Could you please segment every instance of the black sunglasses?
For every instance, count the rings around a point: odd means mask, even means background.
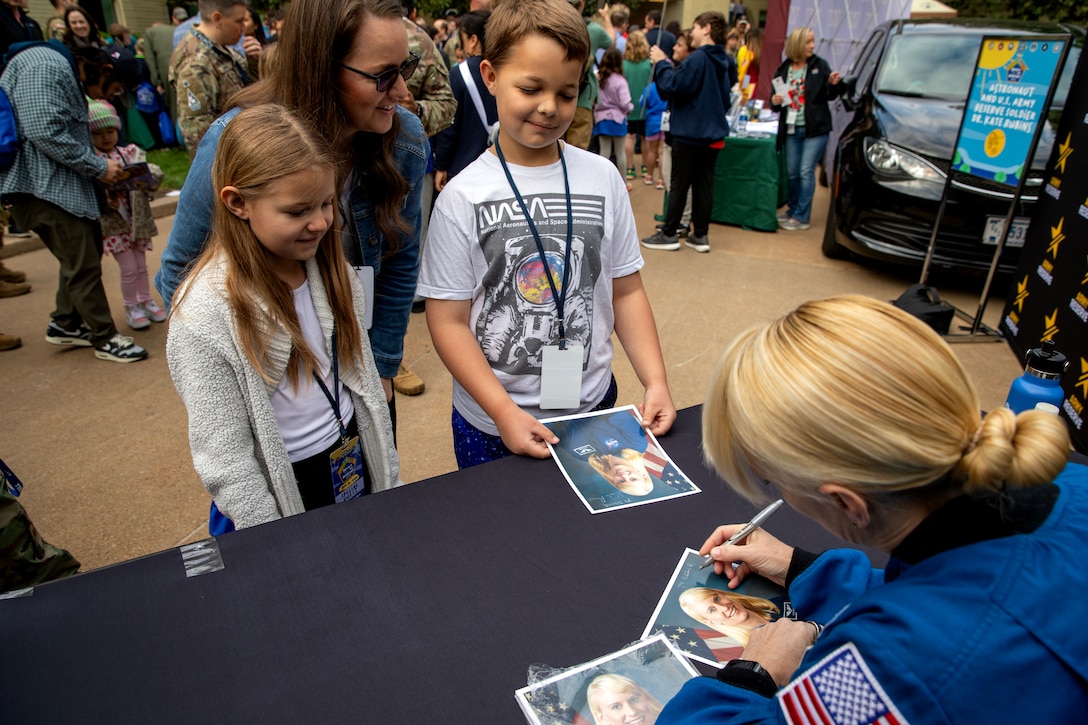
[[[341,67],[372,80],[376,81],[376,89],[380,94],[388,91],[395,83],[398,75],[407,81],[414,73],[421,59],[419,55],[410,52],[409,56],[398,68],[390,68],[378,74],[373,74],[357,69],[341,62]]]

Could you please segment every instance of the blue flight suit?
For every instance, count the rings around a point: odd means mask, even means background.
[[[814,647],[808,651],[790,684],[772,697],[706,677],[692,680],[670,701],[657,721],[658,725],[721,723],[803,723],[805,707],[810,721],[912,723],[1083,723],[1088,715],[1088,627],[1083,620],[1088,592],[1088,568],[1083,562],[1088,533],[1088,468],[1069,463],[1053,485],[1012,493],[1003,501],[1004,519],[987,502],[962,496],[931,515],[893,552],[886,570],[873,570],[863,553],[851,550],[826,551],[787,585],[799,618],[829,623]]]

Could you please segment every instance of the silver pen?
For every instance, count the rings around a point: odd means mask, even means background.
[[[781,507],[784,502],[782,499],[777,499],[758,513],[746,524],[726,541],[722,545],[732,545],[749,535]],[[714,561],[708,553],[704,558],[704,562],[697,568],[701,570],[712,564]]]

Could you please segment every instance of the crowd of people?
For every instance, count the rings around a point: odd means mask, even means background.
[[[0,173],[0,191],[18,227],[35,231],[60,263],[57,302],[45,339],[55,345],[92,347],[98,359],[142,361],[148,352],[116,330],[102,284],[101,254],[112,253],[120,267],[127,324],[134,329],[169,320],[166,354],[171,377],[188,413],[193,465],[212,498],[208,530],[222,534],[400,486],[395,389],[423,389],[403,363],[404,337],[413,308],[423,312],[436,350],[455,380],[450,421],[459,468],[520,454],[544,459],[556,437],[539,419],[614,407],[620,396],[612,369],[614,332],[641,382],[641,423],[655,435],[667,434],[677,416],[651,306],[639,275],[644,262],[629,197],[640,144],[644,182],[672,189],[663,225],[642,247],[672,251],[685,224],[688,247],[706,253],[714,171],[734,94],[748,94],[761,51],[745,16],[703,11],[689,29],[664,27],[653,10],[637,30],[625,9],[603,6],[590,23],[579,0],[523,0],[447,14],[425,31],[411,0],[295,0],[268,30],[243,0],[200,0],[198,19],[173,11],[172,24],[140,39],[154,61],[141,65],[130,31],[118,26],[103,37],[88,11],[59,2],[45,43],[41,28],[25,15],[25,0],[5,1],[0,10],[8,53],[0,85],[12,104],[21,142],[12,164]],[[858,551],[807,555],[758,530],[741,546],[723,544],[739,527],[723,525],[702,547],[734,585],[755,572],[789,588],[795,608],[817,627],[745,605],[744,654],[714,678],[697,679],[654,715],[658,722],[774,721],[783,693],[815,681],[826,658],[840,658],[863,674],[844,686],[878,693],[889,710],[920,722],[936,710],[970,722],[973,709],[944,686],[950,675],[989,685],[1029,677],[1031,691],[1069,693],[1024,704],[1048,722],[1085,695],[1082,632],[1036,612],[1020,588],[1000,586],[1010,562],[1039,561],[1050,571],[1078,552],[1087,529],[1083,467],[1065,467],[1069,438],[1058,419],[1038,412],[979,414],[978,397],[947,345],[924,324],[882,302],[846,297],[810,303],[737,339],[717,367],[704,410],[704,449],[728,482],[753,499],[772,484],[791,505],[845,539],[886,550],[893,562],[878,576]],[[815,55],[813,32],[801,27],[790,33],[774,96],[791,189],[782,229],[808,225],[814,163],[829,131],[825,105],[841,90],[839,74]],[[155,233],[146,197],[159,175],[134,138],[141,86],[176,102],[176,124],[193,160],[155,281],[163,305],[152,298],[144,256]],[[1066,569],[1062,580],[1033,577],[1032,585],[1048,602],[1085,591],[1084,576]],[[714,609],[730,592],[695,591],[684,606],[709,625],[727,631]],[[0,293],[26,285],[18,273],[1,267]],[[628,683],[599,683],[618,708]],[[1005,634],[984,647],[971,621]],[[1006,649],[1027,665],[1013,672],[1001,661]],[[925,612],[935,602],[942,608],[937,635]],[[953,521],[970,522],[966,535],[951,535]],[[960,582],[973,572],[985,580],[972,589]]]

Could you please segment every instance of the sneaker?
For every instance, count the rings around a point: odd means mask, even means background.
[[[5,298],[19,296],[28,293],[31,289],[31,285],[24,283],[16,283],[0,280],[0,298]]]
[[[701,253],[708,253],[710,250],[710,246],[708,242],[708,238],[705,236],[701,237],[693,236],[685,240],[685,245],[694,250]]]
[[[138,305],[125,307],[125,315],[126,321],[129,327],[135,330],[142,330],[148,328],[151,324],[142,306]]]
[[[658,181],[655,187],[659,190],[665,190],[665,185],[663,181]]]
[[[627,180],[631,180],[635,178],[635,167],[627,167],[625,177]]]
[[[423,393],[425,389],[425,384],[421,377],[412,371],[403,364],[401,364],[398,369],[398,373],[393,380],[393,386],[395,390],[403,395],[412,396],[418,395]]]
[[[644,184],[652,186],[654,183],[653,179],[649,176],[645,176],[647,177],[644,177]]]
[[[149,355],[144,348],[135,345],[132,337],[115,334],[109,341],[95,348],[95,358],[122,363],[128,363],[143,360]]]
[[[776,218],[777,222],[781,224],[783,222],[787,221],[791,216],[789,208],[785,207],[784,209],[776,213]]]
[[[0,351],[5,351],[14,349],[20,347],[22,343],[21,339],[17,336],[0,333]]]
[[[650,249],[655,249],[669,251],[674,251],[680,249],[680,244],[676,235],[669,236],[659,229],[654,235],[641,240],[642,245]]]
[[[690,232],[690,224],[681,224],[677,229],[677,236],[681,238],[688,237]],[[663,229],[664,225],[659,223],[655,228],[659,233]]]
[[[146,316],[151,322],[160,323],[166,320],[167,316],[168,316],[165,310],[158,305],[152,299],[141,304]]]
[[[46,337],[46,341],[53,344],[65,346],[72,346],[89,347],[93,345],[90,340],[91,334],[91,329],[85,324],[81,324],[77,330],[73,331],[65,330],[55,323],[51,321],[47,328]]]
[[[644,177],[650,174],[647,166],[642,164],[641,169],[641,173]]]
[[[807,230],[811,228],[810,223],[799,221],[793,218],[790,218],[779,224],[780,229],[787,231]]]
[[[26,274],[22,272],[9,269],[0,262],[0,281],[16,284],[24,283],[26,279]]]

